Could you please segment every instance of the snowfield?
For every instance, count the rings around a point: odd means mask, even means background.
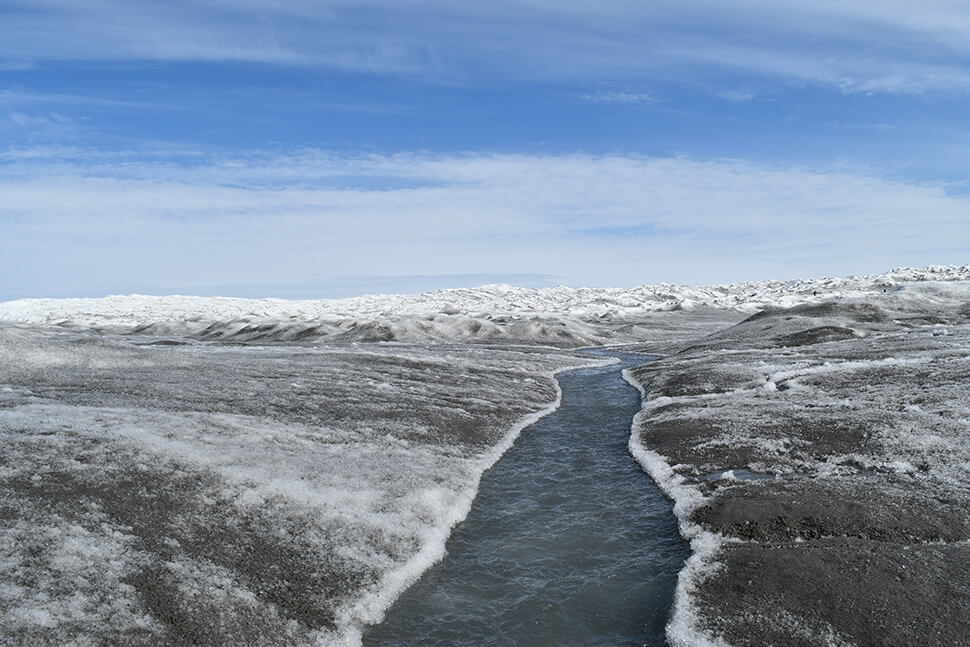
[[[646,397],[631,434],[630,451],[667,493],[694,553],[681,574],[669,636],[673,645],[948,645],[970,643],[970,399],[970,266],[902,269],[870,277],[769,282],[708,287],[650,286],[628,289],[524,289],[504,286],[328,301],[122,296],[93,299],[27,299],[0,304],[0,644],[359,645],[362,626],[378,621],[396,595],[442,555],[449,531],[467,512],[481,476],[529,422],[558,406],[556,372],[598,361],[565,349],[622,343],[666,358],[626,373]]]

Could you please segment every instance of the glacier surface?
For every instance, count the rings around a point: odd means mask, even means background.
[[[449,529],[466,514],[480,477],[528,423],[557,405],[556,371],[592,362],[573,354],[521,348],[387,346],[340,348],[192,345],[138,345],[133,339],[4,324],[0,329],[0,528],[0,609],[3,643],[28,645],[100,644],[355,645],[363,624],[376,622],[396,595],[442,554]]]
[[[628,377],[643,389],[645,400],[631,439],[631,451],[674,500],[683,535],[691,540],[694,553],[681,575],[668,636],[672,645],[955,645],[970,640],[970,516],[970,316],[970,283],[912,283],[867,297],[765,310],[726,330],[674,347],[663,360],[631,370]]]
[[[665,285],[623,289],[519,288],[500,286],[332,301],[126,296],[91,299],[27,299],[0,304],[0,625],[1,639],[14,644],[359,644],[360,627],[378,621],[395,596],[441,555],[450,529],[466,514],[480,477],[530,421],[557,406],[556,372],[591,362],[564,349],[609,344],[665,354],[664,360],[626,373],[646,398],[631,435],[630,451],[673,500],[681,531],[695,550],[681,574],[668,635],[673,644],[954,644],[970,635],[967,508],[970,471],[970,266],[896,270],[882,275],[698,287]]]

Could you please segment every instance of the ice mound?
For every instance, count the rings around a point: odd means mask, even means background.
[[[861,277],[776,281],[709,286],[648,285],[631,288],[553,288],[527,289],[504,285],[442,290],[416,295],[372,295],[340,300],[301,301],[173,296],[115,296],[93,299],[24,299],[0,304],[0,320],[163,336],[188,336],[196,339],[246,342],[351,341],[363,342],[384,341],[422,342],[447,340],[532,343],[565,347],[641,342],[654,334],[659,313],[675,313],[687,320],[711,309],[752,313],[768,308],[779,308],[898,291],[901,286],[970,280],[970,266],[934,267],[920,269],[900,268],[884,274]]]
[[[502,454],[523,426],[557,406],[559,392],[553,373],[596,360],[548,350],[446,346],[358,346],[351,349],[206,345],[146,346],[122,338],[47,328],[27,328],[0,325],[0,581],[0,643],[40,645],[73,644],[356,645],[362,624],[376,622],[398,593],[441,556],[451,527],[466,515],[482,473]]]
[[[628,378],[641,386],[645,403],[634,424],[630,450],[673,499],[683,532],[696,551],[682,572],[668,638],[673,645],[962,644],[970,634],[970,572],[963,566],[970,553],[970,433],[970,414],[966,394],[970,388],[970,292],[966,283],[916,282],[858,297],[766,310],[720,332],[672,348],[668,357],[630,371]],[[759,479],[723,478],[727,474],[758,474]]]

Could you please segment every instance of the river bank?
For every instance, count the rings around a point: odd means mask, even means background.
[[[630,444],[636,454],[674,500],[684,535],[692,540],[695,553],[680,577],[676,613],[667,633],[673,645],[958,645],[970,643],[970,517],[970,407],[970,320],[966,285],[925,285],[866,299],[767,311],[719,333],[679,347],[662,360],[631,370],[630,377],[643,388],[646,399]]]
[[[466,515],[482,473],[509,447],[521,428],[558,407],[557,371],[601,361],[553,349],[386,345],[343,347],[243,346],[182,342],[158,345],[151,339],[37,327],[0,325],[0,643],[27,646],[78,644],[172,645],[357,645],[362,626],[377,621],[394,598],[442,555],[450,528]]]

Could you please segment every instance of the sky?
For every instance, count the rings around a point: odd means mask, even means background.
[[[97,296],[130,293],[322,298],[503,283],[526,286],[623,287],[664,282],[695,284],[877,273],[898,267],[970,262],[970,3],[947,0],[785,0],[676,0],[492,0],[486,3],[445,0],[0,0],[0,298]]]

